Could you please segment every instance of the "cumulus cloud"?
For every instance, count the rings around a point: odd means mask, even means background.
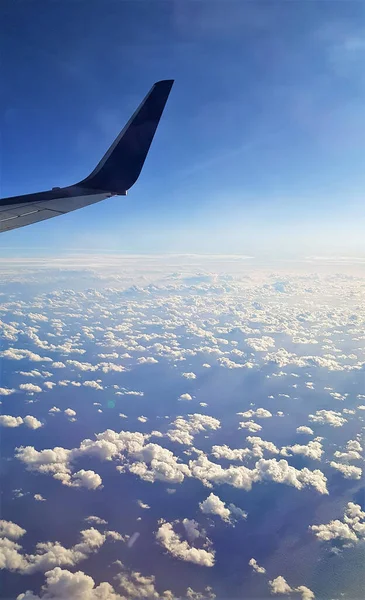
[[[238,412],[237,415],[246,418],[250,418],[254,417],[259,418],[268,418],[272,417],[272,413],[269,411],[263,408],[259,408],[255,410],[251,409],[245,412]]]
[[[4,427],[13,428],[17,427],[23,424],[23,420],[21,416],[16,417],[9,415],[0,415],[0,425]]]
[[[34,499],[37,501],[39,501],[42,502],[47,500],[40,494],[36,493],[35,495],[34,493]]]
[[[81,541],[70,548],[63,547],[59,542],[40,542],[36,545],[36,549],[35,553],[25,553],[20,544],[13,541],[24,535],[25,531],[15,524],[4,521],[2,532],[0,539],[0,567],[23,574],[30,574],[40,571],[44,572],[57,566],[74,566],[81,561],[86,559],[89,555],[98,551],[105,542],[108,536],[99,532],[94,527],[80,532]]]
[[[361,454],[363,450],[361,444],[356,440],[349,440],[346,445],[345,451],[343,452],[339,451],[335,451],[334,457],[346,461],[344,462],[349,462],[354,460],[357,461],[362,459],[362,454]]]
[[[24,349],[20,349],[10,348],[1,352],[0,353],[0,357],[13,360],[22,360],[26,358],[30,361],[35,362],[50,362],[53,360],[48,357],[43,357],[31,351]]]
[[[269,581],[269,585],[272,593],[275,594],[288,594],[293,591],[292,590],[292,589],[286,581],[284,577],[280,576],[279,576],[273,580]]]
[[[346,507],[344,516],[342,521],[338,519],[333,520],[326,524],[314,525],[310,526],[310,530],[315,534],[318,539],[325,542],[334,540],[338,540],[346,545],[353,545],[365,538],[365,512],[361,510],[361,506],[350,501]]]
[[[23,424],[27,426],[28,428],[33,429],[37,429],[42,427],[42,423],[36,418],[34,416],[28,415],[23,418],[19,416],[17,417],[12,416],[8,415],[0,415],[0,425],[4,427],[13,428],[18,427]]]
[[[20,384],[19,387],[22,391],[24,391],[28,393],[38,393],[42,392],[42,390],[40,386],[35,385],[31,383],[23,383],[25,384]]]
[[[248,564],[252,567],[254,571],[260,574],[264,574],[266,573],[266,569],[258,564],[256,560],[257,559],[251,558]]]
[[[192,400],[192,396],[190,394],[186,393],[179,395],[179,400],[183,400],[188,401]]]
[[[287,582],[284,577],[280,576],[268,582],[272,594],[279,594],[284,595],[289,594],[294,592],[301,594],[303,600],[313,600],[315,597],[314,593],[308,587],[301,585],[296,588],[292,588]]]
[[[225,469],[222,466],[212,462],[204,455],[200,455],[196,460],[188,462],[192,476],[202,481],[204,485],[210,486],[213,484],[226,484],[250,491],[254,482],[271,481],[293,486],[300,490],[306,486],[312,486],[320,493],[324,494],[328,493],[326,485],[327,480],[323,473],[319,470],[312,471],[306,468],[301,469],[297,469],[289,465],[287,461],[283,459],[279,460],[273,459],[261,459],[257,461],[253,469],[243,466],[230,466]]]
[[[333,461],[330,461],[330,466],[338,471],[347,479],[353,479],[357,480],[361,479],[362,473],[362,469],[353,465],[344,464]]]
[[[296,432],[302,434],[314,435],[314,433],[313,431],[310,427],[306,426],[299,426],[298,428],[297,426]]]
[[[295,444],[291,446],[286,446],[281,449],[281,454],[285,456],[289,456],[292,454],[300,454],[314,460],[320,460],[323,453],[322,444],[318,441],[309,441],[307,445],[303,445]]]
[[[184,527],[186,534],[189,535],[191,541],[185,540],[173,528],[180,522],[176,521],[172,523],[168,522],[162,522],[159,527],[156,534],[157,541],[174,557],[184,561],[191,562],[198,565],[210,567],[214,566],[215,558],[215,553],[212,548],[210,540],[206,538],[204,532],[199,529],[197,522],[184,519],[182,523]],[[205,545],[208,549],[194,547],[193,543],[202,536]]]
[[[101,525],[102,526],[107,525],[107,521],[99,517],[94,515],[91,515],[87,517],[86,516],[84,520],[89,524],[97,525]]]
[[[181,416],[177,417],[172,424],[174,428],[167,430],[167,435],[171,440],[182,444],[191,445],[195,435],[203,431],[212,430],[216,430],[220,428],[220,421],[213,417],[197,413],[190,414],[185,418]]]
[[[16,390],[11,388],[8,388],[0,387],[0,396],[7,396],[12,394],[15,393]]]
[[[70,408],[68,408],[64,410],[64,414],[67,416],[72,417],[76,416],[76,411]]]
[[[219,497],[212,493],[203,501],[199,504],[200,510],[205,514],[211,514],[219,516],[223,521],[229,521],[231,513],[229,509],[227,508],[225,504]]]
[[[155,358],[151,356],[146,357],[142,356],[137,359],[137,363],[140,364],[154,364],[158,363],[158,360]]]
[[[258,424],[251,420],[250,421],[240,422],[239,424],[239,428],[249,429],[247,430],[251,432],[256,432],[261,430],[262,428],[262,426]]]
[[[91,470],[86,470],[82,469],[72,474],[72,481],[71,485],[74,487],[84,487],[88,489],[94,490],[98,488],[102,485],[102,480],[100,475]]]
[[[184,372],[183,374],[182,372],[182,377],[183,377],[187,379],[196,379],[196,374],[192,372]]]
[[[23,536],[27,531],[21,527],[13,522],[4,520],[0,520],[0,537],[8,538],[12,540],[16,540]]]
[[[46,578],[46,582],[42,589],[41,595],[36,595],[29,590],[17,596],[17,600],[99,600],[125,600],[123,596],[119,595],[108,582],[103,582],[96,586],[93,578],[81,571],[73,573],[67,569],[63,569],[56,567],[45,573]]]
[[[97,381],[93,380],[87,380],[83,382],[83,386],[92,388],[96,390],[103,390],[103,386]]]
[[[31,429],[37,429],[41,427],[42,427],[42,423],[36,418],[34,416],[28,415],[24,417],[23,421],[26,426]]]
[[[340,412],[329,410],[318,410],[314,415],[309,413],[309,420],[316,423],[324,424],[328,424],[333,427],[340,427],[344,425],[348,420],[342,417]]]

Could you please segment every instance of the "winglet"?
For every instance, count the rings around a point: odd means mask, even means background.
[[[140,174],[173,84],[173,79],[156,82],[104,156],[89,176],[76,185],[84,188],[124,195],[127,191],[137,180]]]

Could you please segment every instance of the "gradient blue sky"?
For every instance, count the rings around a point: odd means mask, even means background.
[[[144,253],[165,252],[238,253],[258,256],[365,255],[364,229],[365,99],[365,8],[363,2],[311,1],[155,0],[83,0],[3,2],[0,9],[1,92],[0,97],[1,151],[0,196],[5,197],[69,184],[89,174],[154,81],[173,77],[176,82],[141,177],[127,198],[115,198],[71,214],[0,235],[0,256],[95,251]]]

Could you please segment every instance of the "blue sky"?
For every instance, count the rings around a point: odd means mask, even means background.
[[[0,97],[1,151],[1,197],[70,184],[89,174],[154,81],[168,77],[177,80],[140,179],[127,198],[116,198],[65,216],[0,236],[0,255],[101,251],[142,253],[169,252],[236,253],[260,256],[363,255],[365,116],[364,36],[365,12],[361,2],[320,2],[164,1],[79,1],[40,3],[15,2],[1,8],[0,32],[2,93]]]

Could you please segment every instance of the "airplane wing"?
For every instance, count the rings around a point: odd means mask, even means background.
[[[68,187],[60,188],[54,188],[48,191],[0,199],[0,232],[7,231],[57,216],[100,201],[109,197],[117,195],[125,195],[138,179],[173,84],[173,79],[156,82],[99,163],[89,176],[77,183]]]

